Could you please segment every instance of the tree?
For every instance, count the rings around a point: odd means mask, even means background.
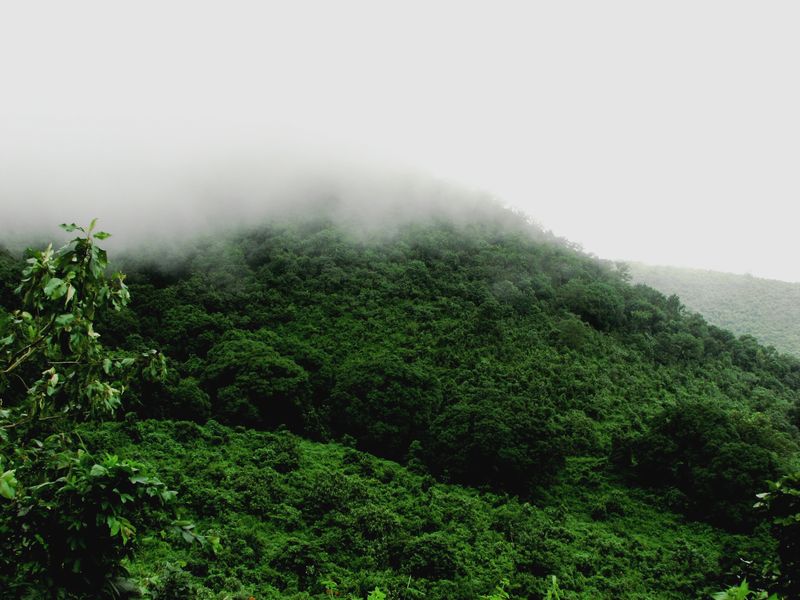
[[[122,309],[130,298],[122,273],[106,277],[107,253],[95,244],[110,234],[95,231],[95,220],[85,229],[74,224],[61,226],[68,232],[82,233],[58,250],[29,251],[20,285],[14,290],[21,300],[20,308],[0,315],[0,492],[0,572],[7,583],[4,592],[17,596],[61,598],[76,594],[98,594],[99,589],[118,596],[124,571],[120,561],[130,554],[136,530],[135,523],[147,507],[168,504],[176,495],[141,465],[112,455],[94,457],[85,449],[75,428],[78,422],[109,417],[121,406],[121,399],[128,382],[137,375],[156,379],[165,375],[164,357],[154,350],[138,354],[105,350],[94,327],[94,319],[104,311]],[[191,539],[191,525],[180,524]]]
[[[800,597],[800,472],[794,472],[786,475],[774,482],[769,482],[769,490],[757,495],[759,499],[755,506],[766,510],[768,516],[771,521],[773,534],[778,542],[778,553],[780,561],[780,590],[790,598]]]
[[[288,356],[284,356],[272,346],[270,336],[234,330],[227,333],[209,350],[204,379],[216,401],[216,412],[230,422],[252,426],[284,424],[298,430],[301,421],[303,407],[309,394],[308,373]]]
[[[412,442],[423,437],[429,427],[432,416],[441,403],[441,390],[439,382],[430,366],[422,362],[407,362],[400,356],[387,350],[375,348],[355,354],[344,361],[335,372],[336,380],[331,396],[331,404],[333,408],[332,421],[335,433],[353,435],[364,450],[399,461],[407,453]]]
[[[108,264],[107,253],[94,243],[110,236],[104,232],[93,233],[95,222],[86,230],[75,225],[61,225],[67,232],[82,231],[86,237],[77,237],[56,252],[51,245],[42,251],[31,252],[22,275],[22,281],[15,291],[22,298],[22,308],[5,315],[0,323],[0,355],[4,363],[0,376],[0,392],[8,396],[16,413],[29,423],[47,419],[65,418],[84,419],[112,415],[118,407],[127,382],[139,372],[155,379],[165,373],[165,361],[154,349],[138,356],[117,352],[108,352],[99,341],[100,336],[94,329],[94,320],[99,311],[119,310],[129,302],[130,296],[122,274],[117,273],[108,279],[105,274]],[[6,424],[5,430],[20,427],[20,422],[12,426]]]
[[[566,448],[564,432],[555,418],[555,411],[546,401],[520,396],[507,396],[497,389],[485,388],[480,398],[468,399],[447,407],[432,426],[430,462],[435,472],[448,474],[452,479],[472,485],[491,485],[514,493],[529,494],[536,486],[545,482],[563,465]]]
[[[777,454],[772,448],[769,432],[752,426],[744,416],[708,398],[682,400],[665,408],[651,421],[649,430],[633,441],[620,453],[619,458],[633,466],[634,471],[641,482],[654,487],[671,488],[668,494],[672,499],[674,507],[684,511],[694,518],[703,519],[732,531],[746,531],[756,523],[752,509],[752,490],[766,480],[776,477],[780,471],[780,464]]]
[[[574,278],[559,290],[559,295],[564,305],[571,311],[596,328],[605,331],[612,330],[620,325],[624,319],[624,299],[617,289],[606,283],[598,282],[584,282]]]

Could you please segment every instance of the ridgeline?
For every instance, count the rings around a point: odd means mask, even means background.
[[[740,335],[750,335],[765,345],[771,345],[780,351],[800,357],[800,284],[741,275],[702,270],[629,263],[630,271],[633,281],[651,286],[667,295],[677,294],[688,308],[701,314],[711,323]]]

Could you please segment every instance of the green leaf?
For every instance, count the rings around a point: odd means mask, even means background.
[[[60,314],[56,319],[56,324],[63,327],[68,325],[75,321],[75,315],[71,313]]]
[[[90,473],[90,477],[97,477],[104,476],[108,474],[108,469],[101,465],[96,464],[91,467]]]
[[[72,232],[77,230],[84,231],[83,228],[79,227],[74,223],[69,224],[63,223],[59,227],[68,232]]]
[[[112,514],[107,517],[107,524],[109,527],[110,533],[113,537],[119,533],[121,524]]]
[[[379,587],[375,587],[368,595],[368,600],[385,600],[386,595]]]
[[[15,494],[15,489],[10,486],[6,480],[0,480],[0,496],[10,500],[14,498]]]
[[[208,536],[206,539],[211,545],[212,550],[215,555],[218,554],[222,547],[219,536]]]
[[[66,294],[67,286],[65,282],[59,278],[52,277],[45,286],[43,291],[48,298],[57,299]]]
[[[57,287],[63,283],[63,282],[60,278],[52,277],[45,286],[44,291],[46,295],[50,296]]]
[[[95,239],[104,240],[112,236],[110,234],[106,232],[101,231],[94,234]]]
[[[56,386],[58,385],[59,380],[59,376],[57,372],[53,372],[51,376],[47,382],[47,388],[46,392],[48,396],[52,396],[57,390]]]
[[[9,470],[0,475],[0,496],[10,500],[14,498],[16,494],[16,489],[18,485],[18,482],[15,477],[15,470]]]
[[[192,522],[188,520],[177,520],[173,522],[173,526],[184,528],[182,527],[187,527],[194,526]]]

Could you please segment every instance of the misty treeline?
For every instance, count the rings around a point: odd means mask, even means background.
[[[751,335],[765,345],[772,345],[780,351],[800,357],[800,284],[729,273],[630,263],[630,272],[633,280],[653,287],[667,294],[677,294],[690,309],[701,313],[710,322],[740,335]]]
[[[325,219],[253,227],[230,235],[207,235],[187,244],[178,258],[160,262],[157,248],[130,252],[122,264],[133,301],[118,312],[98,314],[95,326],[107,348],[141,353],[157,347],[167,358],[167,379],[135,379],[128,387],[120,420],[81,431],[87,448],[143,459],[177,492],[181,511],[221,543],[183,549],[155,536],[142,541],[128,570],[154,598],[211,597],[232,592],[263,598],[315,598],[351,594],[362,598],[377,585],[393,598],[477,598],[505,579],[511,597],[542,598],[555,575],[565,598],[696,598],[747,578],[752,588],[795,593],[793,526],[782,522],[798,505],[763,502],[755,509],[756,495],[799,466],[800,361],[714,326],[684,308],[679,299],[630,282],[626,266],[598,261],[503,210],[496,219],[454,224],[445,220],[407,224],[388,235],[358,235]],[[8,253],[0,255],[0,306],[14,307],[20,260]],[[8,403],[25,394],[24,383],[10,378],[3,396]]]

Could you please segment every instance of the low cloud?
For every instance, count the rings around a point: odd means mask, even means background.
[[[304,150],[295,147],[247,143],[221,144],[209,139],[197,147],[135,143],[109,140],[104,144],[84,144],[78,151],[73,144],[42,151],[1,155],[0,196],[3,212],[0,230],[4,244],[12,248],[58,235],[57,224],[63,222],[87,223],[97,216],[101,229],[111,231],[114,237],[106,244],[112,250],[151,244],[179,244],[189,238],[211,232],[296,218],[327,218],[357,233],[372,234],[391,231],[404,224],[442,218],[459,224],[496,214],[499,202],[483,191],[468,188],[407,168],[386,166],[373,161]]]

